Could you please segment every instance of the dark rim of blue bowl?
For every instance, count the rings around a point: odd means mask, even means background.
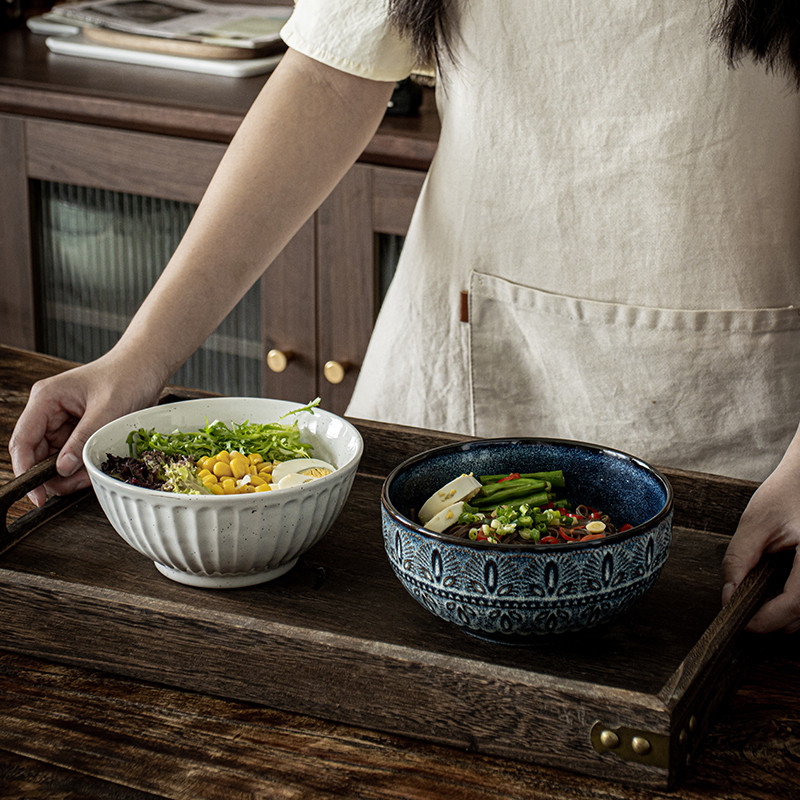
[[[673,510],[673,490],[667,478],[656,468],[639,458],[613,448],[577,441],[554,438],[526,437],[509,437],[507,438],[481,439],[440,446],[413,456],[395,467],[383,483],[381,494],[382,506],[395,521],[410,528],[423,537],[447,544],[494,551],[555,552],[601,547],[633,537],[660,524]],[[481,542],[431,531],[409,519],[399,512],[389,499],[388,488],[400,473],[414,465],[439,455],[499,444],[527,444],[561,446],[589,450],[628,460],[647,472],[663,486],[666,496],[665,503],[659,512],[646,521],[625,531],[589,541],[558,544],[497,544]]]

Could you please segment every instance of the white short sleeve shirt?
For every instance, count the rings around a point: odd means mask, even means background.
[[[351,74],[380,81],[399,81],[408,77],[414,67],[414,59],[408,40],[401,38],[389,23],[386,12],[387,4],[381,0],[366,2],[339,2],[335,0],[298,0],[293,15],[282,30],[282,36],[288,46],[314,59]]]

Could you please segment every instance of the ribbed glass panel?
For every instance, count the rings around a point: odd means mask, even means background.
[[[45,353],[74,361],[87,362],[103,354],[114,345],[178,245],[197,206],[191,204],[50,182],[36,182],[34,191],[35,217],[42,221],[37,231],[37,264],[40,280],[41,347]],[[232,395],[261,395],[261,367],[260,292],[256,284],[206,342],[173,377],[172,383]]]

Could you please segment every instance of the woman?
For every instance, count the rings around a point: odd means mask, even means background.
[[[116,416],[153,402],[169,377],[214,329],[356,159],[379,123],[394,83],[422,64],[439,64],[440,142],[347,413],[357,416],[480,435],[537,434],[604,442],[662,464],[764,480],[726,554],[724,602],[764,552],[800,545],[800,508],[793,503],[800,467],[800,439],[794,440],[800,407],[800,225],[799,95],[787,90],[785,78],[748,60],[733,72],[709,39],[714,23],[701,2],[574,4],[520,0],[392,0],[386,8],[372,0],[300,0],[283,33],[290,50],[245,119],[169,266],[114,350],[96,362],[35,386],[10,445],[16,473],[60,448],[59,478],[48,489],[66,493],[87,482],[79,461],[81,445],[94,430]],[[762,607],[750,629],[795,631],[800,625],[800,566],[779,597]],[[737,9],[722,11],[730,58],[739,56],[755,6],[738,22]],[[771,64],[793,44],[778,28],[750,49]],[[222,264],[230,277],[211,305],[205,289]],[[468,320],[458,313],[463,292],[469,293]]]

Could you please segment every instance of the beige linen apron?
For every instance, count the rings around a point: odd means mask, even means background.
[[[472,377],[475,425],[490,425],[494,435],[516,435],[523,426],[567,438],[606,443],[613,430],[615,445],[675,466],[702,464],[705,470],[725,474],[737,471],[740,458],[749,459],[748,470],[768,471],[785,445],[785,432],[797,423],[797,366],[800,362],[799,310],[795,308],[721,311],[667,309],[599,302],[544,292],[488,275],[473,273],[471,285]],[[537,405],[535,420],[524,419],[530,408],[530,398],[536,396],[547,386],[548,402]],[[504,403],[522,413],[497,414],[498,389],[504,394]],[[760,392],[763,385],[776,391]]]
[[[348,414],[487,436],[506,435],[563,436],[621,448],[658,464],[761,479],[776,465],[800,418],[800,218],[800,102],[785,80],[749,63],[731,71],[708,40],[709,6],[692,0],[596,2],[466,0],[461,2],[455,64],[449,65],[436,93],[443,122],[440,144],[375,331]],[[375,0],[300,0],[286,34],[287,42],[311,56],[361,75],[400,77],[410,64],[394,34],[375,13]],[[340,35],[332,58],[321,21],[332,6],[360,31],[352,50]],[[469,290],[469,322],[459,321],[459,294]],[[377,54],[392,53],[397,73]]]

